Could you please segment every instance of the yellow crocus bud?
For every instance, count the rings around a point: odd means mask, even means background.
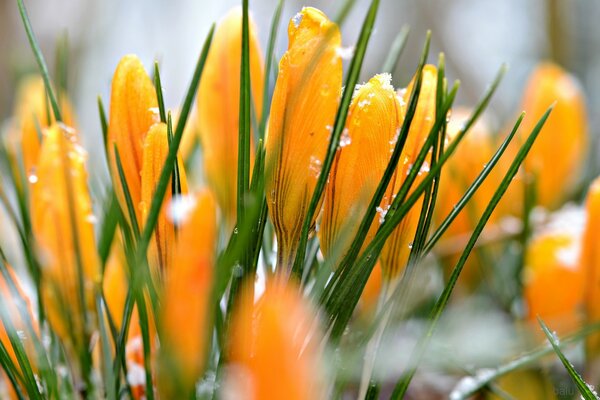
[[[398,132],[401,121],[400,103],[397,98],[389,74],[381,74],[374,77],[366,84],[357,89],[350,106],[348,118],[332,168],[328,185],[325,192],[323,215],[319,232],[321,248],[325,257],[334,259],[333,265],[337,266],[338,262],[347,252],[358,230],[359,226],[387,166],[393,149],[393,141]],[[364,243],[368,244],[376,232],[379,224],[375,223],[371,227]]]
[[[270,217],[273,223],[278,243],[278,268],[289,269],[293,263],[307,209],[314,191],[326,151],[340,96],[342,77],[342,64],[339,52],[341,38],[338,28],[319,10],[307,6],[291,20],[288,27],[289,45],[280,62],[279,73],[274,92],[268,128],[265,165],[266,170],[265,187]]]
[[[103,278],[103,290],[107,308],[114,323],[116,328],[120,330],[123,318],[126,299],[129,286],[129,277],[127,271],[127,260],[121,237],[117,230],[110,251],[109,256],[106,262]]]
[[[215,32],[198,91],[198,108],[199,130],[204,160],[204,172],[209,186],[215,195],[221,211],[228,226],[232,227],[236,219],[237,173],[238,159],[239,113],[242,21],[242,9],[238,7],[231,10],[219,24]],[[251,92],[255,115],[259,119],[262,114],[264,71],[262,57],[255,25],[250,20],[249,33],[249,45]]]
[[[528,318],[535,326],[534,330],[540,334],[537,324],[537,315],[541,318],[550,326],[561,334],[569,333],[577,329],[582,319],[580,309],[583,304],[584,280],[584,271],[580,264],[579,256],[581,244],[581,231],[583,227],[583,213],[575,210],[566,210],[552,217],[548,225],[531,240],[526,251],[523,281]]]
[[[542,63],[533,72],[525,89],[523,101],[523,108],[527,114],[521,130],[525,136],[532,130],[537,121],[552,103],[557,103],[545,124],[539,137],[534,144],[525,162],[526,171],[534,174],[536,181],[537,204],[553,209],[569,194],[586,157],[585,150],[588,142],[587,133],[587,115],[583,91],[577,79],[558,66],[550,63]]]
[[[141,183],[140,179],[143,162],[143,145],[145,136],[152,125],[159,121],[158,112],[158,104],[155,89],[141,61],[135,55],[127,55],[121,59],[113,76],[107,141],[110,165],[115,191],[123,209],[127,209],[121,182],[119,176],[114,148],[115,144],[118,150],[126,181],[133,204],[137,206],[141,200]],[[141,225],[141,213],[138,208],[136,217]]]
[[[141,177],[141,198],[140,207],[142,215],[142,221],[146,221],[149,210],[160,175],[169,150],[169,143],[167,125],[163,123],[159,123],[152,126],[146,134],[143,147]],[[165,271],[171,270],[175,233],[175,226],[172,220],[168,218],[167,209],[172,197],[172,177],[171,183],[167,189],[153,237],[149,250],[150,264],[154,269],[155,278],[162,277]],[[178,156],[178,165],[180,181],[180,194],[186,194],[188,190],[184,167],[180,158]]]
[[[32,228],[39,250],[39,257],[42,268],[42,294],[47,313],[48,319],[54,330],[65,343],[81,348],[89,344],[82,342],[82,334],[91,332],[92,326],[86,324],[94,321],[94,286],[100,282],[100,270],[94,235],[93,212],[87,184],[87,174],[85,168],[86,153],[77,143],[74,131],[61,124],[55,124],[48,129],[41,148],[37,172],[38,181],[32,187]]]
[[[599,244],[600,236],[599,232],[600,224],[600,178],[596,178],[590,186],[587,196],[586,205],[586,226],[584,232],[582,244],[581,267],[583,269],[585,278],[585,309],[587,321],[594,324],[600,320],[600,251]],[[587,346],[588,358],[592,359],[597,357],[600,352],[600,334],[590,336],[587,340]]]
[[[297,288],[277,277],[267,283],[265,291],[256,304],[248,294],[242,299],[232,322],[228,375],[225,380],[223,397],[227,399],[283,399],[296,400],[321,399],[325,398],[323,373],[320,356],[320,344],[322,337],[318,328],[318,319]]]
[[[215,266],[215,255],[217,231],[216,216],[216,204],[210,192],[204,191],[197,196],[192,210],[182,223],[175,252],[175,262],[166,280],[162,306],[161,353],[159,371],[159,390],[165,398],[175,398],[193,393],[196,381],[201,375],[204,365],[209,338],[207,334],[208,319],[210,314],[209,305],[211,294],[213,270]]]
[[[437,69],[434,65],[425,65],[422,74],[422,82],[417,106],[399,163],[381,204],[379,211],[380,215],[380,220],[384,218],[394,200],[395,196],[407,177],[421,149],[435,122],[436,104]],[[408,260],[423,201],[419,200],[399,224],[387,240],[382,250],[380,257],[384,280],[390,280],[397,276],[403,269]],[[414,78],[406,90],[401,91],[402,120],[404,118],[408,102],[415,82]],[[416,188],[424,173],[429,172],[429,164],[426,158],[420,170],[419,175],[413,184],[412,189]]]
[[[19,134],[24,167],[26,174],[35,176],[35,166],[37,165],[40,149],[40,134],[55,121],[42,78],[38,76],[33,76],[25,79],[19,86],[15,108],[15,114],[17,126],[16,132]],[[72,107],[67,99],[63,98],[60,102],[62,116],[66,125],[70,126],[74,126]]]

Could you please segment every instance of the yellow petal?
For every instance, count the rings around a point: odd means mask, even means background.
[[[204,171],[209,186],[215,195],[228,226],[232,226],[236,219],[237,173],[238,148],[241,47],[242,25],[242,11],[239,6],[229,12],[219,24],[215,32],[198,91],[198,106],[199,128],[204,160]],[[258,120],[262,114],[264,72],[263,61],[255,26],[251,19],[249,28],[250,56],[250,67],[252,98]]]
[[[600,238],[599,232],[600,226],[600,178],[596,178],[590,187],[587,195],[586,206],[587,216],[582,245],[581,268],[583,269],[586,283],[585,290],[585,309],[587,320],[591,323],[600,320],[600,248],[597,246]],[[588,338],[587,347],[590,356],[596,357],[600,352],[600,335],[593,335]]]
[[[290,268],[296,254],[303,221],[319,175],[322,161],[325,155],[340,96],[342,76],[342,65],[338,50],[341,42],[339,30],[322,12],[313,8],[305,8],[291,20],[288,28],[289,48],[280,61],[279,73],[274,92],[268,128],[265,165],[266,171],[265,186],[270,216],[275,228],[278,244],[278,263],[281,268]]]
[[[127,55],[120,60],[113,77],[110,107],[110,114],[107,143],[109,148],[110,165],[115,191],[123,209],[127,209],[115,158],[114,145],[118,149],[127,185],[134,204],[138,204],[141,200],[141,188],[140,177],[143,163],[142,158],[144,138],[150,127],[159,120],[157,113],[158,107],[155,89],[140,60],[135,55]],[[141,215],[138,211],[137,217],[139,222]]]
[[[216,204],[210,192],[204,191],[197,196],[193,210],[181,227],[174,257],[175,261],[166,281],[162,306],[161,359],[160,374],[163,378],[159,387],[165,398],[174,398],[179,394],[183,394],[193,388],[203,369],[206,355],[208,339],[206,335],[210,311],[208,307],[211,294],[213,270],[215,266],[215,254],[217,232],[216,217]]]
[[[120,329],[123,318],[126,299],[129,286],[129,277],[127,271],[127,261],[124,246],[119,232],[117,230],[110,252],[109,257],[106,262],[103,278],[103,289],[105,297],[106,306],[110,312],[111,317],[117,329]]]
[[[579,82],[571,75],[558,66],[550,63],[543,63],[538,66],[532,74],[526,87],[523,100],[523,108],[527,114],[521,129],[522,135],[528,135],[547,108],[556,100],[556,105],[545,124],[525,161],[527,171],[536,175],[537,203],[548,208],[556,207],[571,191],[585,159],[588,140],[587,135],[587,116],[584,95]]]
[[[169,150],[167,124],[159,123],[152,126],[145,137],[142,156],[143,164],[141,171],[141,198],[140,207],[143,220],[142,225],[146,221],[158,181]],[[171,184],[169,184],[165,196],[149,249],[149,261],[152,267],[155,278],[162,277],[165,272],[170,270],[172,263],[173,250],[175,235],[175,226],[167,215],[167,209],[171,201],[172,195]],[[187,181],[183,164],[178,157],[178,162],[182,194],[187,194]]]
[[[87,174],[85,168],[86,153],[76,142],[75,133],[69,128],[55,124],[48,129],[41,148],[39,162],[37,170],[38,180],[32,187],[32,225],[39,251],[39,257],[42,267],[42,292],[49,320],[57,334],[67,343],[74,339],[76,346],[84,346],[88,344],[80,342],[84,329],[90,329],[84,325],[83,313],[94,314],[94,285],[100,282],[100,272],[94,235],[93,214],[89,192],[87,186]],[[79,290],[83,291],[85,304],[81,304]],[[84,288],[79,286],[80,278],[83,282]],[[93,316],[88,319],[93,322]]]
[[[323,383],[323,371],[320,363],[319,346],[322,339],[315,314],[297,289],[277,278],[267,283],[266,290],[255,305],[252,298],[243,298],[232,322],[230,353],[230,367],[224,390],[233,398],[243,398],[268,400],[275,399],[302,400],[323,399],[325,395]]]
[[[325,256],[334,260],[333,266],[337,266],[338,262],[347,252],[390,159],[393,142],[401,122],[400,104],[390,82],[391,78],[387,73],[373,77],[367,84],[361,86],[356,92],[350,106],[348,119],[341,140],[341,147],[336,154],[325,193],[323,215],[319,232],[321,248]],[[379,224],[372,224],[364,243],[368,244],[376,232]]]
[[[393,202],[395,196],[407,177],[421,149],[435,122],[436,102],[437,70],[434,65],[426,65],[423,70],[421,88],[415,114],[396,170],[389,185],[380,207],[380,216],[384,217]],[[417,227],[419,216],[422,206],[422,199],[419,199],[402,220],[387,240],[382,250],[380,257],[384,279],[388,280],[397,276],[404,268],[408,259]],[[428,156],[424,162],[412,187],[411,191],[416,188],[429,170]],[[403,108],[402,120],[403,119],[415,79],[415,78],[403,92],[401,104]]]

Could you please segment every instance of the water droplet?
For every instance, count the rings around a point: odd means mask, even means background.
[[[34,168],[32,168],[28,176],[28,181],[32,184],[34,184],[38,182],[38,177],[36,173],[36,169]]]
[[[243,274],[243,269],[241,265],[240,264],[236,264],[233,268],[232,273],[234,277],[238,277],[238,278],[242,276]]]
[[[319,175],[321,171],[322,165],[322,163],[320,159],[314,156],[310,156],[310,161],[309,170],[318,178]]]
[[[413,244],[411,241],[408,245],[408,248],[411,249],[413,248]]]
[[[359,101],[357,105],[358,105],[359,108],[363,108],[370,105],[371,103],[372,102],[368,99],[363,99]]]
[[[91,213],[86,216],[86,221],[92,224],[96,224],[98,221],[97,217],[93,214]]]
[[[152,114],[152,116],[153,122],[157,123],[161,122],[160,115],[160,111],[158,107],[152,107],[148,109]]]
[[[321,95],[323,96],[327,96],[329,95],[331,90],[330,91],[330,86],[328,84],[324,84],[321,88]]]
[[[348,60],[352,58],[354,54],[354,46],[343,47],[341,46],[336,49],[336,53],[340,58],[344,60]]]
[[[344,128],[340,139],[339,146],[343,148],[351,144],[351,137],[350,137],[348,128]]]
[[[170,220],[176,225],[180,225],[186,221],[189,217],[196,204],[196,197],[189,195],[176,195],[170,202],[167,211],[167,215]]]
[[[303,14],[299,12],[292,18],[292,21],[295,27],[298,28],[302,20],[304,15]]]

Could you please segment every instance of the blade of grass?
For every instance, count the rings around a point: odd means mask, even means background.
[[[343,25],[356,3],[356,0],[344,0],[344,2],[338,12],[334,19],[334,20],[339,27],[343,26]]]
[[[98,324],[100,336],[100,343],[102,354],[102,359],[104,378],[104,392],[109,400],[117,400],[112,388],[114,387],[115,376],[113,375],[113,371],[111,367],[112,363],[112,356],[110,350],[110,342],[108,338],[108,334],[103,316],[104,314],[102,304],[102,297],[100,293],[97,293],[96,298],[96,310],[98,317]]]
[[[537,318],[542,330],[550,343],[554,351],[562,363],[578,389],[582,397],[586,400],[598,400],[599,398],[587,383],[583,379],[580,374],[576,371],[574,367],[565,356],[562,352],[558,343],[558,339],[548,328],[542,319],[538,316]]]
[[[9,355],[4,343],[0,340],[0,365],[7,376],[19,400],[24,400],[25,398],[20,385],[18,381],[23,381],[23,379],[13,362]]]
[[[129,215],[131,227],[135,238],[138,239],[140,238],[140,230],[136,214],[135,207],[132,200],[126,180],[125,175],[120,156],[117,146],[114,143],[114,150],[116,163],[120,182],[126,202],[128,214]]]
[[[57,41],[55,55],[55,60],[56,64],[55,71],[58,92],[59,96],[66,96],[68,92],[68,73],[69,51],[69,46],[68,33],[66,29]]]
[[[111,190],[107,204],[104,208],[102,224],[101,223],[97,248],[102,267],[104,273],[104,267],[110,254],[110,250],[115,236],[119,218],[120,210],[119,204],[114,192]]]
[[[413,377],[427,345],[436,327],[440,317],[448,302],[460,274],[469,255],[493,211],[503,196],[546,121],[553,107],[552,105],[540,119],[512,162],[509,169],[494,194],[489,204],[486,208],[473,232],[442,293],[438,299],[430,315],[428,328],[425,335],[421,339],[413,351],[410,358],[408,370],[397,384],[392,397],[394,399],[399,399],[404,396]]]
[[[46,63],[32,28],[25,6],[23,0],[17,0],[17,3],[20,14],[30,45],[35,57],[43,79],[55,119],[58,123],[63,121],[58,101],[56,96],[52,88],[50,77]]]
[[[396,68],[400,58],[406,46],[410,30],[408,26],[404,26],[395,38],[393,42],[387,57],[383,65],[383,72],[392,73]]]
[[[249,0],[242,0],[242,26],[241,49],[240,86],[239,111],[238,153],[237,186],[237,224],[241,226],[245,221],[245,198],[249,188],[250,162],[251,104],[250,64],[249,55]]]
[[[161,80],[159,66],[158,61],[154,61],[154,82],[159,108],[160,122],[167,123],[166,113],[165,108],[164,99]]]
[[[305,261],[306,250],[309,232],[315,213],[327,181],[345,124],[346,119],[354,90],[357,83],[366,51],[373,28],[380,2],[377,0],[372,0],[370,7],[363,23],[354,55],[351,62],[346,81],[345,89],[339,106],[336,115],[331,137],[325,158],[322,164],[322,168],[309,204],[306,216],[303,222],[300,241],[293,268],[292,273],[297,280],[301,281],[303,273],[303,268]]]
[[[107,165],[110,161],[108,153],[109,149],[108,144],[108,124],[106,115],[105,110],[101,96],[98,96],[97,99],[98,108],[100,121],[105,154]]]

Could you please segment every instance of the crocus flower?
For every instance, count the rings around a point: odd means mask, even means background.
[[[162,306],[161,331],[161,360],[159,374],[164,378],[160,380],[159,389],[166,398],[175,398],[178,393],[182,395],[193,392],[195,382],[200,376],[203,369],[209,338],[207,334],[208,319],[210,314],[209,303],[211,296],[213,268],[215,267],[215,253],[217,232],[216,215],[216,204],[210,192],[204,191],[197,196],[192,210],[182,223],[174,255],[175,261],[166,281]]]
[[[581,212],[572,210],[553,217],[550,223],[532,239],[527,248],[523,278],[524,296],[527,306],[527,316],[535,325],[538,333],[536,317],[538,316],[560,333],[564,334],[575,330],[581,321],[580,308],[583,304],[584,272],[579,262],[579,256],[581,244],[581,231],[583,227]]]
[[[581,263],[585,278],[585,307],[586,317],[589,323],[597,322],[600,318],[600,248],[598,247],[600,222],[600,178],[596,178],[590,186],[587,196],[586,205],[586,226],[584,232],[582,244]],[[587,349],[589,358],[596,358],[600,351],[600,335],[596,334],[591,336],[587,340]]]
[[[325,256],[339,261],[347,252],[390,159],[393,141],[398,132],[402,117],[400,103],[390,82],[392,77],[388,74],[381,74],[374,77],[367,83],[356,90],[349,111],[349,115],[332,168],[328,185],[325,192],[323,215],[319,232],[321,248]],[[379,224],[375,223],[371,227],[364,244],[368,244],[376,232]]]
[[[149,210],[161,172],[169,150],[169,143],[167,125],[163,123],[152,125],[145,137],[142,156],[141,183],[141,200],[140,204],[142,221],[146,221]],[[171,184],[166,192],[165,197],[155,229],[152,242],[149,248],[150,263],[154,268],[155,277],[163,277],[164,272],[169,270],[172,263],[173,251],[175,236],[175,224],[167,217],[167,209],[172,197]],[[187,181],[182,161],[178,157],[178,166],[180,186],[179,194],[187,194]]]
[[[85,168],[86,153],[77,143],[77,138],[74,131],[61,124],[54,124],[47,131],[41,148],[37,172],[38,181],[32,187],[32,227],[39,250],[39,257],[42,268],[42,294],[48,318],[54,330],[65,343],[81,348],[89,344],[82,342],[82,334],[91,332],[89,323],[94,320],[94,285],[100,282],[100,271],[94,235],[93,214],[87,183],[87,174]]]
[[[319,9],[305,8],[290,21],[288,28],[289,43],[287,51],[281,59],[271,107],[266,148],[265,166],[266,170],[265,187],[270,216],[273,223],[278,243],[278,264],[280,268],[289,269],[294,261],[303,223],[319,174],[326,151],[340,96],[342,76],[342,63],[339,54],[341,39],[338,28]]]
[[[154,87],[140,60],[135,55],[127,55],[120,60],[113,77],[108,132],[108,142],[111,173],[113,177],[114,188],[123,209],[128,210],[118,172],[114,147],[118,149],[127,185],[133,203],[136,208],[141,201],[141,173],[143,162],[143,145],[145,137],[151,126],[159,121],[158,114],[158,104]],[[141,210],[136,209],[138,222],[141,217]]]
[[[320,363],[319,348],[321,337],[314,311],[306,303],[300,291],[277,277],[267,283],[265,291],[256,303],[250,297],[243,298],[232,322],[228,376],[225,381],[224,399],[285,399],[294,400],[323,399],[324,395],[322,382],[323,374]]]
[[[116,328],[120,329],[123,318],[126,299],[129,286],[129,277],[127,271],[127,260],[121,236],[117,230],[115,235],[105,267],[103,277],[103,290],[107,308],[114,323]]]
[[[215,32],[198,91],[198,117],[200,138],[203,151],[204,171],[208,185],[215,195],[221,211],[228,226],[232,227],[236,219],[236,210],[239,121],[242,18],[242,10],[238,7],[231,10],[219,24]],[[264,70],[256,27],[251,21],[249,26],[251,94],[257,121],[262,114]]]
[[[586,156],[585,151],[588,142],[587,135],[587,119],[585,101],[582,89],[577,79],[558,66],[550,63],[542,63],[533,72],[526,87],[523,100],[523,109],[528,113],[520,131],[526,136],[532,130],[537,121],[552,103],[557,102],[525,162],[526,171],[535,175],[536,181],[537,203],[548,208],[557,207],[573,187],[578,173]]]
[[[436,102],[437,68],[432,65],[426,65],[423,70],[422,83],[416,111],[412,121],[399,163],[385,195],[379,210],[381,219],[385,219],[385,214],[391,205],[398,191],[407,177],[418,154],[435,122]],[[400,223],[387,240],[382,250],[380,257],[384,279],[391,280],[404,268],[409,256],[412,242],[417,226],[419,214],[423,203],[418,201]],[[414,83],[414,78],[407,89],[401,92],[401,97],[402,116],[404,117]],[[418,173],[419,175],[413,184],[413,189],[418,184],[421,176],[429,171],[427,158]]]
[[[37,165],[40,149],[40,137],[49,126],[55,121],[46,92],[42,78],[38,76],[34,76],[25,79],[20,85],[18,90],[16,104],[15,103],[16,131],[17,135],[20,139],[22,156],[26,174],[35,176],[35,166]],[[69,126],[74,126],[72,108],[67,98],[63,97],[60,102],[62,116],[63,122]]]

